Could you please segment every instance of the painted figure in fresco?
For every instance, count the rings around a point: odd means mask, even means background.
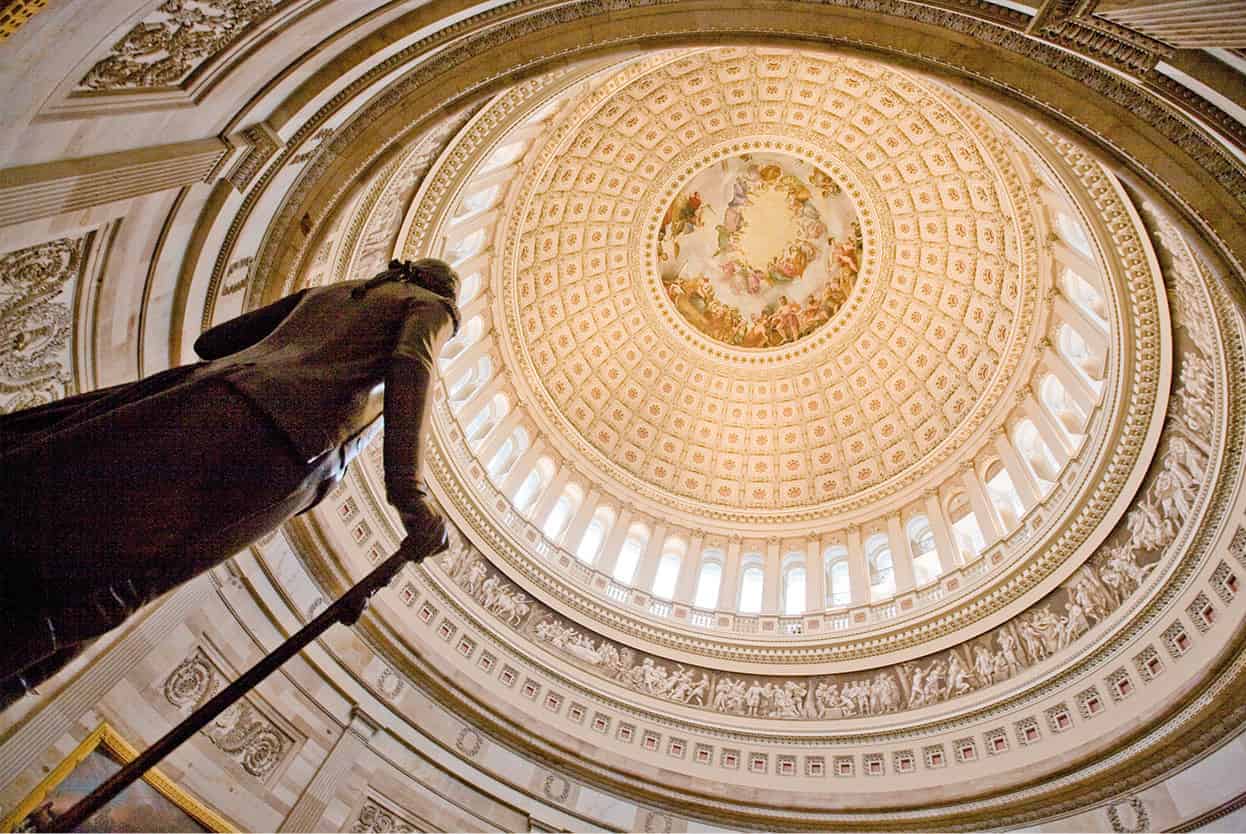
[[[1021,665],[1016,654],[1016,640],[1006,628],[1000,630],[997,635],[997,642],[999,646],[999,655],[1003,660],[1008,678],[1014,675],[1020,670]]]
[[[918,667],[913,671],[908,704],[909,709],[924,705],[926,701],[925,680],[924,682],[925,671],[922,667]]]
[[[664,216],[659,233],[660,238],[669,237],[673,241],[681,235],[690,232],[703,225],[703,216],[704,204],[699,193],[695,191],[689,195],[675,200],[669,208]],[[674,244],[674,254],[678,258],[679,250],[677,240]]]
[[[714,340],[746,348],[778,347],[799,339],[826,323],[845,303],[854,284],[860,261],[859,225],[853,220],[848,229],[836,228],[836,235],[848,232],[842,245],[829,233],[828,218],[837,223],[851,207],[840,202],[819,207],[817,193],[823,201],[840,190],[827,175],[810,168],[804,174],[789,171],[786,163],[751,159],[741,153],[742,168],[723,161],[722,171],[729,174],[726,183],[709,181],[674,198],[658,231],[662,279],[668,297],[688,322]],[[750,263],[749,226],[772,221],[788,236],[764,262]],[[765,197],[780,197],[783,203],[782,218],[751,216]],[[725,195],[728,201],[721,208],[721,220],[709,235],[702,233],[704,215],[718,213],[714,204]],[[740,303],[741,296],[758,296],[763,304]],[[680,246],[687,250],[680,261]]]
[[[1044,643],[1034,625],[1033,616],[1028,614],[1021,617],[1018,622],[1018,630],[1025,650],[1033,663],[1044,659],[1048,653]]]
[[[1090,630],[1090,625],[1081,606],[1074,601],[1065,602],[1066,614],[1064,618],[1063,637],[1061,644],[1061,648],[1065,647]]]
[[[383,458],[388,499],[398,510],[412,536],[438,542],[446,537],[444,521],[428,505],[420,472],[422,438],[426,430],[435,356],[458,323],[456,273],[442,261],[397,262],[375,278],[307,289],[208,330],[194,344],[203,362],[171,369],[140,380],[0,417],[0,547],[8,557],[0,565],[0,604],[8,617],[6,639],[0,642],[0,687],[17,694],[53,674],[94,639],[158,596],[223,561],[291,517],[318,504],[379,427],[382,410],[387,418]]]
[[[463,586],[468,593],[475,596],[479,590],[481,585],[487,576],[487,570],[482,559],[476,558],[468,568]]]
[[[833,256],[837,264],[845,271],[854,275],[859,271],[859,263],[857,257],[856,247],[850,241],[842,241],[834,244],[832,250]]]
[[[1126,523],[1133,544],[1140,548],[1149,550],[1161,548],[1169,541],[1167,529],[1160,511],[1153,497],[1148,494],[1136,503],[1126,516]]]

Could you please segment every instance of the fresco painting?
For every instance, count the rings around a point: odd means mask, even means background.
[[[678,194],[667,209],[657,236],[660,277],[667,295],[681,316],[699,331],[717,342],[752,349],[780,347],[801,340],[827,323],[847,302],[860,269],[862,241],[859,221],[851,200],[829,175],[803,160],[782,154],[763,153],[731,156],[699,172]]]

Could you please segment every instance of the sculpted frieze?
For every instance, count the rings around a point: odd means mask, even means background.
[[[1113,458],[1112,469],[1135,466],[1147,428],[1163,413],[1156,410],[1162,356],[1169,352],[1161,343],[1157,313],[1166,305],[1157,304],[1155,280],[1145,249],[1132,220],[1105,171],[1079,151],[1074,152],[1055,143],[1096,201],[1090,213],[1103,219],[1109,233],[1102,242],[1109,253],[1108,266],[1113,281],[1123,286],[1121,302],[1138,308],[1133,347],[1129,354],[1136,364],[1130,376],[1135,387],[1129,398],[1131,411],[1146,418],[1128,420],[1110,441],[1096,434],[1085,442],[1094,450],[1080,453],[1087,461],[1103,449]],[[529,560],[523,545],[516,546],[507,536],[519,536],[518,541],[538,542],[539,533],[503,510],[507,499],[486,487],[483,495],[474,494],[478,488],[445,470],[450,466],[465,467],[472,463],[470,450],[453,436],[443,439],[431,461],[460,516],[491,555],[591,618],[621,629],[642,640],[749,662],[755,650],[724,635],[702,633],[692,636],[680,633],[678,621],[657,621],[632,615],[622,607],[591,597],[578,599],[566,582],[548,576],[537,560]],[[939,635],[953,633],[1035,585],[1054,568],[1062,564],[1099,520],[1126,484],[1124,479],[1117,477],[1089,481],[1090,497],[1082,496],[1075,516],[1051,514],[1049,505],[1034,513],[1041,523],[1060,523],[1065,530],[1054,544],[1035,551],[1005,585],[996,589],[989,604],[980,599],[951,608],[937,626]],[[822,660],[878,654],[877,642],[851,639],[815,649]],[[913,623],[895,632],[899,642],[888,641],[888,650],[906,648],[929,638],[930,631]],[[1152,458],[1156,439],[1146,440],[1149,450],[1129,485],[1131,495]],[[775,650],[810,663],[809,645],[796,644]],[[991,575],[990,565],[981,563],[962,569],[962,575],[971,579]],[[1069,494],[1064,485],[1054,490],[1048,500],[1062,502]],[[572,571],[572,578],[583,577],[584,570]],[[1114,521],[1125,510],[1113,509]],[[488,519],[496,511],[504,516]],[[1190,285],[1197,291],[1197,279]]]
[[[223,50],[243,35],[248,28],[270,14],[279,4],[281,0],[168,0],[114,44],[109,55],[91,68],[78,84],[82,90],[104,90],[165,87],[179,84],[198,66]]]
[[[248,773],[259,779],[267,779],[294,748],[294,739],[245,698],[230,706],[201,731],[215,747],[235,761]],[[164,681],[162,690],[168,703],[188,715],[222,688],[225,677],[201,647],[177,665]]]
[[[532,612],[532,601],[512,583],[503,578],[467,541],[458,530],[453,529],[453,545],[440,559],[440,566],[447,577],[461,588],[463,592],[504,623],[516,629],[522,628]]]
[[[413,823],[397,813],[390,810],[369,796],[361,808],[350,830],[359,834],[406,834],[418,830]]]
[[[0,352],[0,413],[41,405],[74,393],[76,388],[72,373],[72,320],[71,307],[86,248],[85,238],[64,238],[0,255],[0,344],[5,346]]]

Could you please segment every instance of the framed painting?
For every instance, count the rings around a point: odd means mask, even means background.
[[[164,776],[158,769],[153,769],[93,815],[75,831],[90,832],[233,832],[238,830],[230,822]],[[0,832],[16,831],[30,814],[45,803],[51,803],[52,816],[62,814],[137,755],[138,751],[106,723],[102,723],[27,796],[10,814],[0,821]]]

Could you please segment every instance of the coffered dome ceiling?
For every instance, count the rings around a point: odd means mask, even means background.
[[[461,133],[431,173],[400,246],[407,256],[438,248],[467,274],[464,333],[447,347],[439,425],[446,500],[466,513],[464,532],[526,589],[605,628],[745,662],[758,640],[778,639],[767,660],[797,663],[921,650],[931,618],[942,618],[936,635],[1032,602],[1072,572],[1118,519],[1155,443],[1154,416],[1164,406],[1162,322],[1130,312],[1162,303],[1155,273],[1093,242],[1102,226],[1084,181],[1036,130],[1018,134],[971,100],[943,85],[873,62],[824,53],[734,48],[665,52],[498,99]],[[753,561],[763,574],[757,605],[735,591]],[[703,560],[716,564],[718,587],[699,594]],[[887,642],[861,643],[862,633],[881,630]],[[1126,476],[1104,481],[1104,466]]]
[[[622,71],[582,99],[538,151],[509,211],[498,245],[504,259],[497,274],[507,354],[531,390],[547,427],[608,479],[656,502],[722,517],[794,510],[825,518],[919,484],[966,445],[1023,378],[1015,372],[1036,338],[1040,279],[1032,210],[1018,173],[992,130],[966,104],[881,65],[788,52],[722,49],[643,62]],[[744,345],[762,316],[763,346]],[[768,261],[749,264],[750,246]],[[710,323],[739,315],[742,325]],[[826,313],[818,297],[831,289]],[[783,299],[801,309],[776,309]]]

